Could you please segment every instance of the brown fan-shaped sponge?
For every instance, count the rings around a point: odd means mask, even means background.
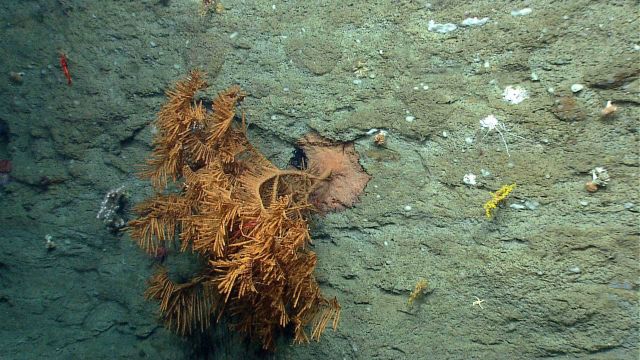
[[[335,143],[314,133],[310,133],[298,141],[298,146],[303,149],[308,160],[307,170],[317,176],[323,176],[329,172],[329,176],[310,196],[310,201],[322,212],[339,211],[354,205],[371,177],[364,170],[359,162],[359,158],[353,143]]]

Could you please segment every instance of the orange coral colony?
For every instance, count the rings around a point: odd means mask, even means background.
[[[333,176],[330,170],[319,172],[277,168],[247,141],[244,118],[240,121],[234,120],[236,104],[246,95],[237,86],[219,94],[213,102],[213,110],[209,111],[193,98],[196,92],[207,87],[203,73],[195,71],[168,92],[168,100],[159,113],[153,154],[143,175],[151,180],[156,192],[152,198],[136,206],[137,219],[129,223],[130,234],[147,253],[154,255],[159,250],[175,244],[181,254],[196,254],[201,265],[187,276],[175,274],[170,267],[161,266],[151,280],[146,296],[160,301],[160,312],[166,326],[182,335],[206,331],[211,325],[213,317],[225,316],[236,330],[257,341],[266,349],[273,350],[275,337],[286,328],[292,329],[295,343],[318,340],[329,322],[336,328],[341,310],[337,300],[324,298],[313,275],[317,258],[307,247],[311,241],[307,220],[309,213],[315,209],[310,200],[310,194],[323,187]],[[346,205],[353,200],[338,200]]]

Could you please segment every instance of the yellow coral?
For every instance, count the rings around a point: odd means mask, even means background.
[[[484,204],[483,208],[485,209],[485,213],[487,218],[492,218],[492,210],[496,208],[498,204],[506,198],[515,188],[516,184],[515,183],[510,185],[504,185],[494,193],[491,192],[492,198]]]
[[[423,279],[420,279],[416,284],[414,289],[409,296],[408,303],[409,307],[413,304],[416,299],[423,295],[424,291],[428,288],[428,284],[427,280]]]

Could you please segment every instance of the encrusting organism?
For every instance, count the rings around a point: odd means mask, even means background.
[[[128,195],[124,188],[124,184],[119,187],[109,190],[105,196],[101,204],[98,212],[96,218],[103,221],[108,230],[116,234],[118,232],[126,226],[125,213],[128,202]]]
[[[491,219],[493,215],[493,211],[497,206],[500,202],[504,201],[507,197],[515,188],[516,184],[515,183],[510,185],[504,185],[494,193],[491,193],[492,198],[484,204],[483,209],[484,207],[486,218]]]
[[[282,169],[276,167],[248,142],[244,117],[237,122],[235,108],[245,95],[237,85],[221,93],[213,100],[213,111],[208,111],[201,102],[195,100],[196,92],[207,87],[203,73],[193,71],[186,80],[181,81],[167,93],[169,99],[159,113],[153,154],[142,175],[151,180],[156,192],[155,196],[136,206],[137,219],[128,223],[131,235],[148,254],[154,256],[160,248],[174,244],[179,248],[178,256],[195,255],[201,265],[188,276],[178,274],[169,266],[160,266],[145,295],[160,302],[160,313],[167,327],[182,335],[205,331],[223,315],[235,329],[249,338],[258,341],[264,349],[273,350],[275,337],[286,329],[292,329],[295,343],[318,340],[329,322],[337,326],[341,309],[337,300],[323,297],[313,274],[317,259],[308,246],[311,241],[307,219],[315,209],[310,200],[311,194],[332,178],[331,171]]]

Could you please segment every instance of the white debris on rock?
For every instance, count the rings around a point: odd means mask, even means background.
[[[485,17],[480,19],[477,17],[471,17],[473,18],[468,18],[464,19],[461,23],[462,26],[468,27],[477,26],[481,26],[488,22],[489,18]]]
[[[50,251],[56,248],[57,245],[56,244],[53,240],[53,236],[49,234],[46,234],[45,237],[45,248],[49,251]]]
[[[443,34],[451,32],[456,30],[458,26],[452,23],[443,23],[445,24],[436,23],[432,20],[430,20],[428,24],[428,30],[434,32],[442,33]]]
[[[596,167],[591,171],[592,177],[592,182],[598,186],[601,187],[605,187],[609,181],[610,179],[607,169],[603,167]]]
[[[514,16],[518,17],[519,16],[524,16],[528,15],[532,13],[532,9],[527,7],[519,10],[515,10],[511,11],[511,15]]]
[[[577,83],[576,84],[572,84],[570,88],[573,93],[577,93],[583,90],[584,89],[584,85]]]
[[[510,85],[504,88],[503,94],[503,100],[504,100],[512,104],[518,104],[520,103],[529,97],[528,93],[526,89],[520,86],[514,86]]]
[[[509,207],[516,210],[523,210],[525,209],[525,205],[517,203],[514,203],[509,206]]]
[[[475,186],[477,185],[477,181],[476,180],[477,176],[476,175],[472,173],[468,173],[463,176],[463,183],[470,186]]]

